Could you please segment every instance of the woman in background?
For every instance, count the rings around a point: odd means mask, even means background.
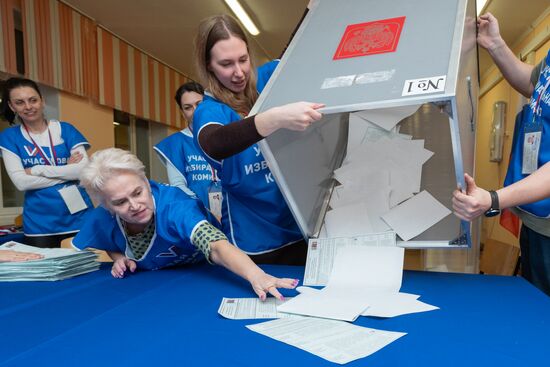
[[[82,168],[88,161],[86,150],[90,145],[82,134],[69,123],[55,120],[47,120],[44,116],[45,101],[36,83],[32,80],[20,78],[11,78],[6,81],[2,100],[1,113],[13,126],[6,129],[0,134],[0,147],[5,168],[10,178],[18,190],[25,192],[23,216],[23,228],[26,244],[41,247],[59,247],[62,239],[74,236],[80,228],[86,214],[93,206],[86,192],[78,186],[78,177]]]
[[[199,103],[203,101],[204,90],[202,86],[195,82],[189,82],[180,86],[176,92],[175,97],[176,102],[182,114],[187,122],[186,128],[169,136],[158,143],[154,148],[159,158],[165,165],[167,169],[168,178],[170,185],[178,187],[190,195],[199,199],[208,210],[215,209],[216,205],[209,205],[214,198],[209,198],[209,194],[215,186],[215,174],[212,168],[204,158],[201,151],[197,148],[193,140],[193,114]]]

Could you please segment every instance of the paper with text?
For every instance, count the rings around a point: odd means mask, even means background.
[[[329,238],[310,239],[308,245],[308,250],[305,269],[303,284],[311,286],[322,286],[326,285],[330,276],[333,266],[334,259],[337,249],[344,246],[354,245],[367,246],[384,246],[395,247],[396,243],[395,232],[385,232],[353,237]]]
[[[368,356],[383,348],[406,334],[401,332],[386,331],[362,327],[340,321],[312,318],[298,317],[296,318],[274,320],[254,325],[247,325],[248,329],[276,340],[301,349],[334,363],[343,364]]]
[[[278,312],[277,307],[285,302],[272,297],[267,298],[264,302],[257,298],[225,298],[224,296],[217,312],[222,316],[229,319],[264,319],[283,318],[292,316],[293,315]],[[291,299],[290,297],[285,300]]]
[[[369,306],[368,301],[372,292],[398,292],[401,286],[404,252],[404,248],[391,247],[344,246],[338,248],[329,280],[326,287],[317,292],[303,293],[293,299],[278,307],[279,311],[302,315],[349,321],[353,321]]]

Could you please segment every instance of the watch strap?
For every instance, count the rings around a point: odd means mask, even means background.
[[[498,195],[495,190],[490,190],[489,193],[491,197],[491,208],[489,209],[495,210],[499,210],[500,208]]]

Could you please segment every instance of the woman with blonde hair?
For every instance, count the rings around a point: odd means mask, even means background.
[[[90,247],[107,251],[114,261],[111,273],[115,278],[123,278],[127,272],[133,272],[137,269],[154,270],[180,264],[195,263],[204,260],[223,266],[249,281],[257,295],[263,300],[268,293],[282,299],[277,287],[294,288],[298,281],[293,279],[279,279],[267,274],[251,261],[249,257],[229,243],[225,235],[207,221],[204,206],[178,188],[147,180],[142,162],[132,153],[116,148],[109,148],[95,153],[81,174],[81,183],[86,189],[100,204],[89,217],[86,223],[71,243],[80,250]]]
[[[196,65],[201,81],[207,92],[203,101],[194,113],[194,137],[197,145],[204,153],[205,158],[217,171],[221,181],[223,194],[222,211],[222,228],[235,245],[250,255],[256,263],[304,264],[307,248],[296,223],[256,143],[279,129],[304,130],[312,123],[322,117],[318,109],[324,106],[317,103],[299,102],[273,108],[253,116],[246,117],[277,66],[278,61],[270,61],[255,71],[250,57],[247,37],[235,19],[225,14],[208,18],[201,22],[195,42]]]

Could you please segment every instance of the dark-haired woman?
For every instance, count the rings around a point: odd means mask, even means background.
[[[90,145],[78,130],[68,123],[55,120],[47,120],[44,116],[45,101],[36,83],[32,80],[20,78],[11,78],[6,81],[2,101],[2,113],[12,126],[0,133],[0,147],[4,164],[10,178],[18,190],[25,192],[23,216],[23,227],[26,244],[41,247],[59,247],[61,240],[75,235],[81,226],[86,214],[93,206],[86,192],[78,186],[78,178],[81,169],[88,161],[86,150]]]
[[[195,44],[197,72],[207,92],[203,101],[194,113],[194,138],[209,162],[217,171],[223,187],[222,228],[233,243],[248,254],[258,263],[304,264],[306,256],[306,247],[297,225],[256,143],[281,128],[300,131],[304,130],[312,123],[322,117],[318,109],[324,106],[317,103],[299,102],[274,108],[246,118],[259,95],[277,66],[277,61],[269,62],[255,71],[250,58],[247,37],[236,21],[230,16],[222,15],[208,18],[200,24]]]
[[[178,187],[191,196],[196,196],[208,210],[212,210],[219,203],[214,201],[214,195],[215,179],[213,170],[193,141],[193,115],[195,110],[204,97],[204,88],[197,82],[187,82],[179,87],[175,95],[175,99],[180,111],[187,122],[186,128],[167,137],[154,146],[159,158],[166,166],[170,185]],[[209,205],[212,200],[214,205]],[[219,213],[215,213],[219,219]]]

